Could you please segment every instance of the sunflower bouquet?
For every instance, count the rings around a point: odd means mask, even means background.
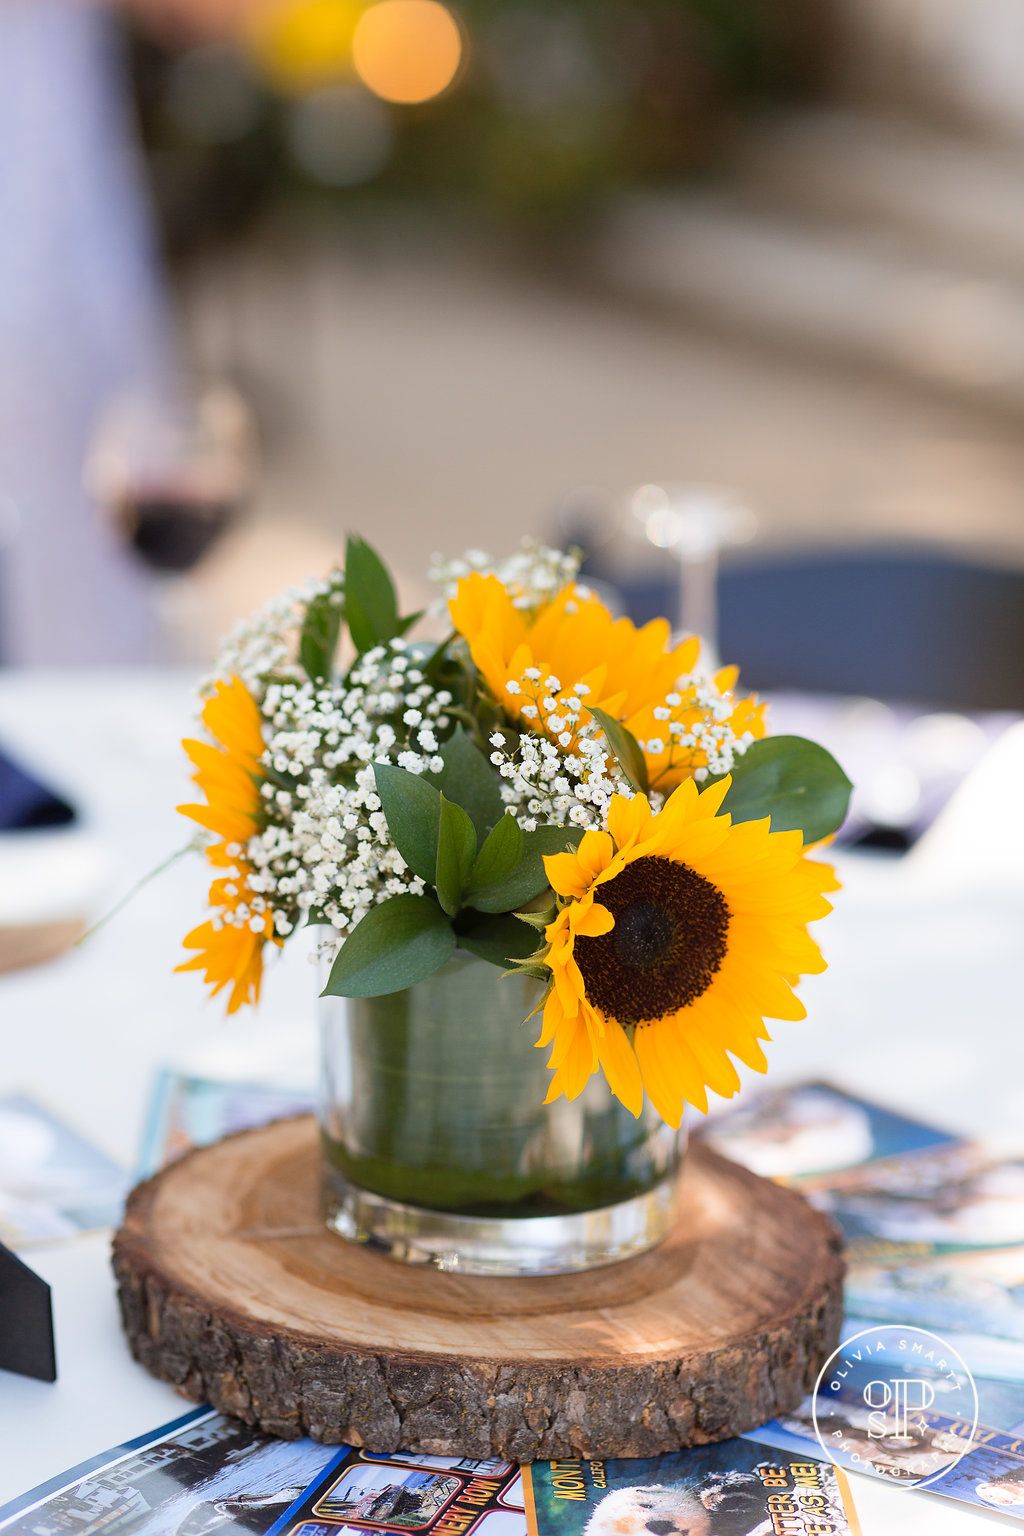
[[[549,1075],[546,1103],[576,1099],[599,1072],[630,1117],[651,1112],[678,1127],[686,1102],[705,1111],[708,1090],[728,1097],[740,1086],[733,1058],[763,1071],[767,1020],[803,1017],[793,985],[825,964],[807,925],[829,912],[834,872],[812,851],[842,823],[851,786],[829,753],[805,739],[768,736],[765,705],[739,692],[736,668],[704,672],[697,639],[674,640],[664,619],[639,627],[613,613],[579,581],[575,556],[529,543],[502,564],[475,552],[432,569],[441,594],[432,612],[403,615],[384,562],[363,539],[349,538],[343,567],[277,599],[229,635],[203,694],[204,739],[185,742],[203,800],[180,809],[201,827],[212,878],[209,917],[187,936],[185,970],[198,970],[231,1011],[258,1000],[265,959],[307,924],[322,925],[330,969],[325,994],[356,1000],[404,995],[467,954],[498,969],[530,978]]]

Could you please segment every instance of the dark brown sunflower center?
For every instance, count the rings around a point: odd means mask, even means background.
[[[629,864],[619,876],[597,888],[596,899],[611,911],[616,922],[609,934],[596,938],[576,938],[574,951],[591,1004],[625,1025],[658,1019],[690,1004],[708,988],[726,953],[730,911],[718,887],[688,866],[662,857],[642,857]]]

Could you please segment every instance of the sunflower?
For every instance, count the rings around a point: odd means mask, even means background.
[[[700,639],[691,636],[673,647],[668,621],[658,618],[638,629],[628,618],[615,619],[602,601],[573,583],[537,610],[522,610],[497,576],[474,573],[461,579],[448,608],[455,628],[467,642],[474,665],[509,717],[532,729],[545,732],[547,715],[559,715],[560,708],[544,710],[541,696],[555,694],[558,707],[574,692],[587,702],[576,714],[585,721],[596,707],[626,725],[643,747],[652,786],[666,790],[708,763],[703,750],[676,746],[668,734],[667,723],[678,723],[685,739],[705,716],[700,687],[694,683],[675,693],[679,681],[692,675],[699,659]],[[730,700],[723,722],[736,737],[764,735],[763,707],[755,699]],[[730,696],[739,675],[735,668],[724,668],[714,678],[719,693]],[[523,682],[529,677],[537,680],[533,689]]]
[[[182,743],[196,770],[193,779],[205,797],[206,804],[180,805],[179,810],[214,836],[205,851],[213,868],[228,872],[213,880],[208,898],[215,915],[187,934],[183,947],[199,953],[175,968],[179,971],[200,970],[215,996],[229,984],[228,1013],[258,999],[262,976],[264,943],[275,938],[272,911],[249,889],[249,867],[241,850],[259,827],[262,773],[260,758],[264,748],[259,707],[242,681],[236,675],[228,682],[218,681],[202,712],[202,721],[216,744],[188,739]]]
[[[685,1101],[706,1112],[708,1089],[728,1098],[740,1088],[732,1055],[760,1072],[767,1068],[760,1041],[769,1039],[764,1019],[802,1019],[806,1012],[791,989],[800,975],[823,971],[825,963],[805,924],[832,910],[823,893],[838,888],[832,867],[806,857],[799,831],[771,832],[769,819],[736,824],[719,809],[732,781],[727,777],[700,792],[692,778],[681,783],[656,815],[645,796],[612,797],[606,831],[587,831],[576,850],[545,858],[546,873],[559,901],[557,915],[546,927],[543,961],[552,974],[538,1047],[551,1046],[552,1083],[547,1100],[576,1097],[599,1066],[619,1100],[638,1116],[645,1092],[666,1123],[679,1126]]]

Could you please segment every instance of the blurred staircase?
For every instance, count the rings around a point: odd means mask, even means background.
[[[950,0],[918,0],[913,15],[934,20],[933,32],[899,30],[894,22],[909,8],[893,0],[875,16],[870,3],[856,15],[860,50],[851,52],[841,93],[850,105],[799,111],[756,123],[739,143],[731,175],[715,190],[629,196],[613,210],[595,248],[594,263],[602,281],[716,326],[901,376],[909,382],[953,393],[987,408],[1024,415],[1024,5],[1009,11],[1002,0],[973,0],[970,11]],[[972,20],[974,28],[996,31],[984,39],[995,62],[1021,84],[1016,96],[1003,85],[1007,108],[1002,116],[994,109],[999,95],[987,89],[954,24]],[[1013,55],[1003,59],[996,48],[1000,18],[1015,30]],[[947,73],[938,68],[938,21],[946,22]]]

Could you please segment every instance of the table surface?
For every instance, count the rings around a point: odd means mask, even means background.
[[[1024,925],[1024,727],[1023,723],[1008,730],[914,853],[899,860],[860,854],[838,856],[844,886],[835,914],[820,930],[831,969],[803,985],[809,1020],[779,1025],[770,1054],[772,1083],[821,1076],[957,1131],[1011,1143],[1024,1121],[1020,1074],[999,1069],[1020,1046],[1019,948]],[[141,889],[124,909],[81,947],[49,965],[0,977],[0,1090],[22,1089],[41,1099],[128,1167],[136,1160],[154,1070],[164,1064],[238,1078],[310,1083],[314,1068],[314,979],[304,956],[291,952],[269,974],[260,1016],[223,1021],[219,1006],[204,1003],[196,977],[171,975],[182,935],[201,912],[206,882],[201,860],[185,858]],[[69,907],[89,888],[99,911],[188,840],[173,806],[186,796],[187,770],[177,740],[192,727],[191,681],[179,674],[140,671],[0,674],[0,739],[72,796],[86,813],[84,829],[63,855]],[[119,1331],[106,1236],[91,1235],[33,1250],[31,1262],[53,1287],[60,1379],[52,1386],[0,1373],[0,1502],[83,1459],[166,1421],[182,1411],[182,1399],[131,1362]],[[940,1536],[988,1527],[1000,1517],[856,1477],[853,1486],[865,1536],[893,1532]],[[32,914],[33,898],[19,889],[24,859],[0,845],[0,923]]]

